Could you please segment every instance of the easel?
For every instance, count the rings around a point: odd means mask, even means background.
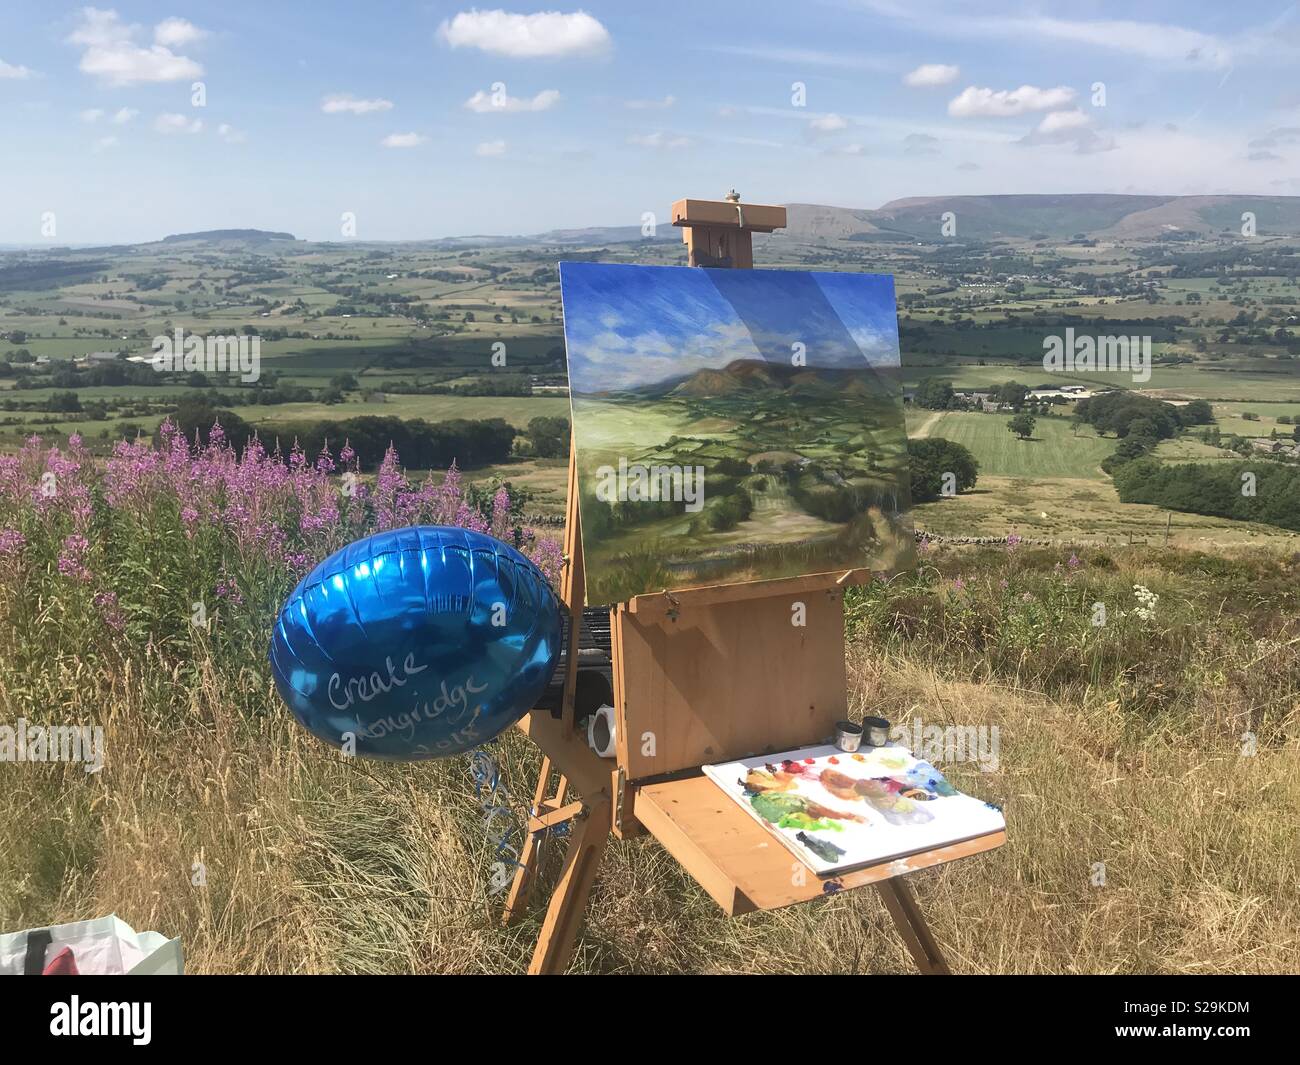
[[[642,595],[611,607],[612,655],[618,757],[610,761],[597,756],[576,729],[574,709],[584,574],[578,503],[577,442],[571,442],[561,598],[571,618],[561,716],[535,710],[517,724],[544,753],[527,836],[502,917],[507,924],[523,914],[537,870],[538,842],[551,828],[570,822],[568,852],[549,904],[529,973],[563,973],[572,952],[599,862],[611,833],[622,840],[649,831],[730,915],[776,908],[874,883],[919,971],[947,974],[948,967],[901,875],[999,846],[1006,839],[1003,831],[861,869],[824,881],[806,869],[700,772],[699,766],[754,754],[777,752],[824,741],[847,714],[843,589],[872,579],[865,569]],[[683,226],[691,264],[752,268],[752,234],[785,226],[784,207],[740,204],[734,192],[724,201],[679,200],[673,206],[673,224]],[[803,603],[803,626],[791,625],[794,604]]]

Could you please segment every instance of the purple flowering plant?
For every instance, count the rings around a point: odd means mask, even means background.
[[[454,463],[443,478],[411,482],[391,446],[373,476],[365,476],[351,446],[309,457],[295,444],[286,456],[253,438],[238,454],[215,424],[206,443],[189,442],[169,419],[156,439],[120,440],[106,459],[91,456],[75,433],[64,446],[33,436],[14,454],[0,455],[0,612],[10,615],[24,641],[39,648],[50,624],[68,624],[87,643],[96,631],[108,637],[120,633],[161,644],[192,637],[191,629],[210,632],[213,614],[229,618],[252,640],[264,638],[267,621],[296,581],[318,561],[348,543],[376,531],[416,524],[454,525],[497,536],[529,556],[553,583],[559,581],[561,545],[521,526],[508,489],[498,486],[487,501],[477,500]]]

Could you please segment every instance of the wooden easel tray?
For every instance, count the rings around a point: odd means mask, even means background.
[[[998,831],[939,848],[859,868],[841,875],[821,878],[812,873],[777,840],[708,778],[703,775],[643,786],[636,791],[634,815],[695,878],[728,915],[779,908],[843,890],[859,887],[995,848],[1005,843],[1005,831]]]

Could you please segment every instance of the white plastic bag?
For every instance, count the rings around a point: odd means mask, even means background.
[[[49,931],[52,940],[45,950],[41,969],[65,947],[70,948],[79,974],[178,975],[183,972],[183,955],[180,941],[152,931],[138,933],[114,914],[96,919],[0,935],[0,975],[22,975],[28,951],[28,937],[30,932]]]

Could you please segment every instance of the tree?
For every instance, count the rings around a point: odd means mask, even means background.
[[[1029,392],[1027,386],[1014,381],[1008,381],[998,389],[996,394],[999,404],[1004,404],[1011,407],[1015,411],[1020,411],[1024,405]]]
[[[218,409],[203,401],[186,397],[178,404],[172,419],[186,440],[192,443],[197,432],[202,443],[207,445],[213,424],[219,422],[227,439],[236,450],[241,450],[253,434],[253,428],[241,417],[230,410]]]
[[[945,410],[950,408],[954,394],[951,384],[946,380],[938,378],[926,378],[918,385],[914,397],[914,404],[927,409],[938,410]]]
[[[946,485],[951,484],[956,492],[967,491],[975,486],[978,474],[978,463],[969,449],[958,443],[937,437],[908,441],[912,501],[916,503],[937,500],[943,495]]]
[[[72,391],[52,393],[48,401],[47,409],[52,412],[80,412],[82,407],[77,393]]]
[[[534,453],[539,457],[552,458],[565,457],[568,453],[570,430],[569,422],[567,418],[540,416],[530,420],[527,427],[527,434],[533,445]]]
[[[1008,423],[1008,429],[1022,439],[1031,439],[1037,420],[1030,414],[1021,413],[1011,418]]]
[[[355,377],[352,373],[346,372],[335,375],[330,381],[331,388],[344,391],[351,390],[356,390],[359,386]]]

